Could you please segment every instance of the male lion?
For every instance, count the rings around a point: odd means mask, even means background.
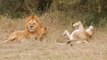
[[[41,22],[38,18],[37,16],[30,16],[26,22],[25,27],[25,29],[23,30],[13,32],[5,42],[14,41],[19,41],[20,42],[22,40],[32,39],[41,40],[42,42],[43,37],[47,35],[47,29]]]

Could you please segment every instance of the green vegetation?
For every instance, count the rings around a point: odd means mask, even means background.
[[[84,22],[84,24],[89,25],[93,23],[96,26],[106,26],[105,24],[107,21],[107,1],[105,0],[0,0],[0,14],[3,15],[7,15],[12,17],[13,18],[18,18],[27,16],[32,14],[36,14],[40,16],[45,14],[46,13],[51,12],[49,13],[54,12],[56,11],[66,15],[65,18],[71,17],[70,18],[73,20],[80,20]]]

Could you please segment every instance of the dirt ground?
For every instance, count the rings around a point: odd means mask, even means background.
[[[33,40],[27,41],[20,43],[4,44],[0,44],[0,60],[107,60],[107,31],[102,29],[97,30],[93,38],[91,40],[90,38],[90,43],[84,44],[85,43],[77,44],[73,44],[73,46],[68,45],[63,43],[58,42],[61,41],[63,41],[64,43],[65,40],[63,36],[62,35],[62,34],[65,29],[71,30],[73,29],[70,29],[71,24],[66,24],[70,21],[67,22],[66,20],[64,23],[64,20],[60,21],[59,20],[52,17],[50,17],[46,15],[45,16],[45,17],[42,16],[40,17],[42,22],[48,27],[49,32],[47,38],[42,42]],[[23,19],[11,20],[10,18],[6,17],[1,17],[0,20],[0,42],[2,42],[7,38],[9,34],[16,30],[20,30],[24,28],[24,26],[25,20]]]

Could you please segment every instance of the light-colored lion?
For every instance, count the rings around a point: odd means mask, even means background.
[[[33,39],[40,40],[44,39],[42,38],[47,35],[47,29],[41,22],[38,18],[37,16],[29,16],[31,17],[27,18],[29,20],[26,21],[25,28],[24,30],[16,31],[11,34],[10,34],[9,38],[5,41],[5,43],[11,41],[19,41],[20,42],[22,40]]]
[[[94,33],[94,28],[95,27],[91,26],[85,30],[82,23],[80,22],[82,21],[80,21],[76,22],[74,25],[73,23],[73,27],[76,27],[77,25],[78,29],[74,30],[71,34],[67,31],[69,30],[65,30],[63,34],[64,35],[66,35],[69,40],[67,43],[70,43],[72,41],[77,41],[79,44],[81,42],[88,43],[88,38],[89,40],[90,36],[91,38]]]

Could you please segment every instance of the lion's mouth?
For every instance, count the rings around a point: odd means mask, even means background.
[[[29,29],[29,32],[34,32],[34,29]]]
[[[35,30],[30,30],[28,31],[33,32]]]

